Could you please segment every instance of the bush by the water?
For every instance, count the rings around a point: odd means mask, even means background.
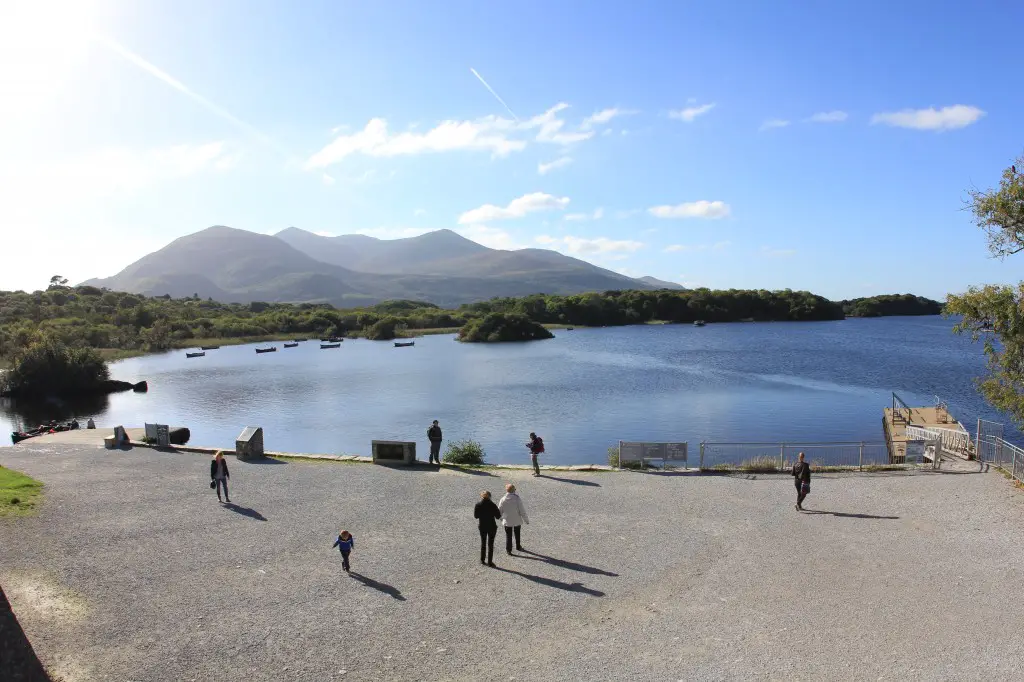
[[[70,348],[55,340],[45,340],[33,344],[16,356],[11,368],[3,375],[3,391],[8,394],[27,397],[60,396],[71,396],[97,392],[109,378],[109,371],[105,361],[96,350],[89,348]]]
[[[449,443],[443,456],[443,461],[448,463],[464,465],[480,465],[484,464],[485,453],[480,443],[472,440],[458,440]]]
[[[472,320],[466,323],[459,332],[458,339],[465,342],[500,342],[536,340],[553,338],[553,334],[541,325],[518,313],[500,313],[496,312],[488,314],[483,318]]]

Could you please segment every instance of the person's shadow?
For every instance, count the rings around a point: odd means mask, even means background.
[[[349,572],[350,576],[366,586],[386,594],[399,601],[406,601],[406,599],[397,588],[392,586],[372,579],[355,572]]]
[[[518,556],[526,559],[542,561],[552,565],[572,570],[597,575],[601,575],[613,577],[618,577],[618,574],[593,567],[544,555],[524,549]]]
[[[804,509],[803,512],[807,514],[822,514],[831,515],[835,517],[846,518],[872,519],[881,520],[897,520],[901,518],[898,516],[882,516],[866,514],[848,513],[820,510],[816,510]]]
[[[539,477],[560,482],[569,483],[575,485],[595,487],[601,487],[600,484],[595,482],[581,479],[564,478],[553,476],[546,474],[542,472]]]
[[[549,578],[533,575],[495,565],[496,570],[513,574],[524,578],[532,582],[559,589],[571,592],[577,592],[596,597],[604,597],[605,593],[585,586],[581,583],[576,582],[568,583]]]
[[[233,503],[228,502],[223,504],[223,507],[241,515],[261,521],[267,521],[267,519],[260,513],[252,508],[242,507]]]

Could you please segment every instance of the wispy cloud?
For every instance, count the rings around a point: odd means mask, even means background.
[[[648,213],[655,217],[665,219],[689,219],[693,218],[704,219],[720,219],[730,215],[731,210],[729,205],[721,201],[713,201],[699,200],[701,201],[683,203],[675,205],[662,205],[649,208]]]
[[[572,158],[568,157],[562,157],[546,163],[543,162],[538,164],[538,173],[541,175],[545,175],[553,170],[566,167],[572,163]]]
[[[572,213],[564,216],[564,220],[569,221],[592,221],[600,220],[604,215],[604,209],[599,207],[591,213]]]
[[[763,131],[786,127],[790,125],[791,121],[783,119],[769,119],[762,123],[758,130]]]
[[[571,144],[589,139],[594,136],[594,131],[580,131],[572,132],[564,131],[565,121],[556,115],[570,106],[565,103],[560,103],[543,113],[530,119],[525,125],[530,128],[538,128],[536,137],[537,141],[565,145]]]
[[[584,119],[581,125],[581,129],[585,130],[607,123],[615,118],[638,113],[634,111],[622,109],[617,107],[608,108],[598,111]]]
[[[530,213],[554,210],[564,210],[571,200],[566,197],[556,197],[552,195],[540,192],[536,192],[513,199],[506,207],[487,204],[463,213],[459,218],[458,222],[462,225],[484,223],[496,220],[521,218]]]
[[[716,105],[716,103],[710,103],[702,105],[688,107],[678,110],[673,110],[668,113],[669,117],[674,119],[681,120],[688,123],[693,121],[698,117],[710,112]]]
[[[470,67],[472,73],[502,105],[511,116],[517,121],[519,120],[515,113],[511,109],[508,105],[487,82],[474,68]]]
[[[711,244],[674,244],[666,246],[663,251],[668,253],[677,252],[699,252],[712,250],[719,251],[726,249],[731,246],[731,241],[721,241]]]
[[[848,113],[838,110],[816,113],[806,119],[808,122],[819,123],[836,123],[845,121],[848,117]]]
[[[980,120],[986,113],[978,107],[958,104],[937,109],[933,108],[921,109],[905,109],[897,112],[879,113],[872,116],[871,123],[911,129],[940,131],[963,128]]]
[[[274,140],[255,127],[237,117],[221,106],[213,102],[190,88],[180,81],[142,57],[109,38],[96,35],[94,39],[107,48],[143,70],[147,72],[188,97],[216,115],[231,123],[238,128],[279,151],[285,152]]]
[[[763,257],[772,258],[789,257],[796,254],[796,250],[792,249],[782,249],[765,246],[761,246],[760,253]]]
[[[622,259],[644,247],[644,243],[632,240],[615,240],[604,237],[588,238],[567,235],[559,237],[554,237],[547,235],[541,235],[535,238],[536,243],[576,256],[602,256],[614,260]]]
[[[422,208],[418,208],[414,210],[414,217],[422,217],[426,215],[427,214],[427,210]]]

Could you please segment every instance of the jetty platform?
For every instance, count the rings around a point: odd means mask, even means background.
[[[909,406],[893,392],[893,403],[891,407],[883,408],[883,429],[891,463],[896,464],[903,463],[906,458],[906,442],[922,440],[922,436],[929,436],[925,439],[942,445],[939,454],[952,454],[964,459],[974,459],[973,444],[969,432],[949,411],[945,403],[937,400],[934,406]],[[925,460],[933,461],[937,455],[935,447],[926,447]]]

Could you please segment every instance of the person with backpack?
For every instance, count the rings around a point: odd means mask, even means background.
[[[797,493],[797,501],[795,506],[798,511],[803,511],[802,503],[810,491],[810,487],[811,473],[810,466],[805,460],[805,455],[803,451],[798,454],[798,461],[793,467],[791,474],[795,480],[795,485]]]
[[[436,463],[440,466],[440,451],[442,440],[442,431],[439,425],[438,420],[434,420],[432,424],[428,429],[427,434],[430,444],[430,463]]]
[[[530,451],[531,457],[531,461],[534,471],[533,476],[540,476],[540,471],[538,461],[538,455],[545,451],[542,438],[532,432],[529,434],[530,440],[526,445]]]

